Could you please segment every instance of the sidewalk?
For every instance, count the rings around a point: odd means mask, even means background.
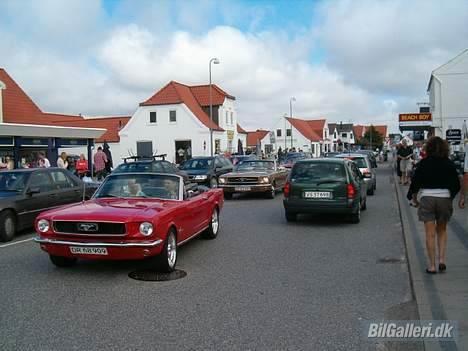
[[[459,334],[456,342],[425,341],[425,350],[468,350],[468,209],[462,210],[458,208],[458,195],[454,205],[454,215],[448,226],[447,261],[447,272],[442,274],[429,275],[425,272],[426,266],[425,238],[423,224],[418,221],[416,208],[410,207],[406,198],[407,186],[399,185],[397,177],[395,173],[394,182],[400,209],[404,234],[407,250],[411,280],[421,320],[450,320],[457,321]]]

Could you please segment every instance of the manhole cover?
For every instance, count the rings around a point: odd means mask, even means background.
[[[180,279],[186,276],[187,274],[184,270],[176,270],[170,273],[163,273],[152,270],[140,270],[129,273],[129,277],[136,280],[147,281],[168,281],[173,280]]]
[[[377,260],[377,263],[384,263],[382,264],[389,263],[404,263],[405,261],[405,259],[403,258],[385,257]]]

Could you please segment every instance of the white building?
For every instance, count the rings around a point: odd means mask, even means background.
[[[356,144],[356,139],[353,130],[353,123],[329,123],[328,126],[333,145],[332,146],[332,151],[339,151],[350,148],[350,146]]]
[[[435,135],[445,138],[447,129],[462,129],[463,121],[468,119],[468,106],[467,102],[468,82],[468,48],[456,57],[433,71],[430,78],[427,90],[430,102],[430,108],[432,115],[432,124]]]
[[[210,112],[209,85],[190,86],[173,81],[171,81],[146,101],[142,102],[127,124],[120,132],[120,152],[122,157],[133,155],[145,156],[155,154],[166,154],[169,161],[178,163],[186,157],[210,155],[210,128],[212,132],[213,153],[238,152],[239,139],[245,149],[245,133],[238,133],[237,122],[237,114],[235,106],[235,98],[213,84],[212,91],[213,121],[209,118]]]
[[[276,151],[281,147],[282,150],[294,148],[298,151],[299,150],[312,153],[313,157],[319,157],[321,153],[331,151],[332,140],[331,140],[328,127],[325,119],[313,120],[309,120],[285,117],[280,119],[273,131],[274,135],[274,150]]]

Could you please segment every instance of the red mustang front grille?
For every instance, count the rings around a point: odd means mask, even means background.
[[[93,235],[125,235],[126,231],[126,227],[124,223],[106,222],[80,221],[54,221],[53,223],[55,232],[63,234],[86,235],[90,236]]]

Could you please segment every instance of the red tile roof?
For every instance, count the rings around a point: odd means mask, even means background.
[[[260,142],[265,136],[269,134],[269,131],[265,130],[257,130],[255,131],[247,132],[247,146],[251,146],[252,147],[257,145],[257,142]]]
[[[287,121],[292,124],[292,126],[296,129],[306,138],[311,141],[316,142],[323,140],[323,130],[325,126],[326,121],[325,119],[313,120],[305,120],[297,118],[293,118],[287,117]]]
[[[184,103],[192,112],[205,126],[214,130],[223,131],[223,129],[209,119],[208,115],[204,111],[202,107],[209,106],[209,85],[189,86],[173,81],[171,81],[147,100],[141,103],[140,106],[164,105],[169,104],[177,104]],[[234,97],[228,94],[215,85],[212,85],[212,105],[222,105],[226,97],[231,99],[235,99]]]
[[[2,91],[3,113],[3,122],[8,123],[24,124],[47,125],[53,125],[69,127],[96,128],[104,128],[108,131],[95,141],[100,142],[106,140],[109,142],[119,142],[118,132],[128,121],[130,117],[126,116],[89,119],[85,119],[81,116],[75,115],[52,113],[43,112],[21,88],[8,74],[4,69],[0,68],[0,79],[7,87]]]
[[[363,125],[354,125],[353,128],[353,133],[355,137],[356,141],[357,140],[361,139],[364,135],[367,127]]]
[[[384,138],[387,137],[387,126],[385,125],[374,125],[375,128]]]
[[[110,142],[120,142],[119,131],[127,124],[131,117],[129,116],[119,116],[115,117],[91,118],[86,119],[71,121],[64,121],[59,124],[71,127],[96,128],[102,128],[107,130],[100,138],[96,139],[96,142],[101,143],[105,141]]]
[[[247,134],[248,132],[242,128],[238,123],[237,126],[237,131],[238,133]]]

